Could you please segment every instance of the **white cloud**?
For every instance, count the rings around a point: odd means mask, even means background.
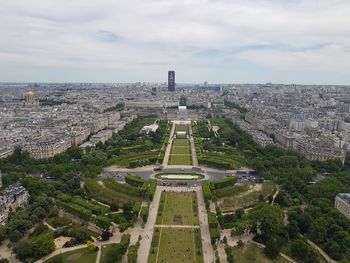
[[[287,74],[290,69],[294,71],[295,82],[318,82],[316,73],[327,74],[329,82],[339,82],[339,74],[342,74],[341,81],[350,83],[350,18],[350,2],[345,0],[297,0],[285,1],[263,0],[91,0],[28,0],[24,2],[19,0],[0,0],[0,31],[1,35],[0,50],[0,65],[3,70],[0,74],[0,80],[27,80],[19,78],[24,67],[46,67],[48,70],[44,76],[39,71],[32,71],[32,80],[54,80],[69,81],[54,70],[58,67],[80,72],[79,77],[84,76],[84,70],[90,71],[82,81],[91,81],[90,70],[107,70],[115,73],[108,75],[95,76],[94,80],[105,81],[164,80],[167,69],[172,68],[178,71],[195,72],[195,74],[186,74],[182,82],[201,81],[207,77],[202,75],[208,73],[212,81],[221,82],[238,81],[251,82],[266,81],[260,75],[272,76],[277,72]],[[246,65],[241,74],[234,77],[228,72],[237,70],[243,61]],[[11,66],[11,72],[6,71],[6,66]],[[219,72],[215,76],[209,72]],[[252,79],[246,79],[248,74]]]

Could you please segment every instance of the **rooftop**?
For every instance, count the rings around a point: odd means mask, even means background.
[[[336,196],[338,197],[345,201],[349,204],[350,204],[350,193],[340,193]]]

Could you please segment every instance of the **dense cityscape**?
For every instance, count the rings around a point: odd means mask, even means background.
[[[0,263],[350,263],[350,0],[299,0],[295,1],[255,0],[25,0],[0,1]]]
[[[97,84],[91,83],[2,83],[0,107],[1,141],[0,177],[2,192],[0,199],[0,239],[2,243],[0,250],[4,262],[129,262],[179,262],[177,257],[185,256],[182,262],[296,262],[347,262],[350,258],[350,195],[349,191],[350,113],[349,86],[325,86],[264,84],[175,84],[175,71],[168,71],[168,82],[160,83]],[[190,197],[195,207],[186,209]]]

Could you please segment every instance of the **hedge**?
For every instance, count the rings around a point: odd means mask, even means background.
[[[73,203],[82,207],[88,210],[91,210],[93,214],[97,215],[102,214],[109,212],[109,209],[106,207],[101,206],[97,204],[94,204],[89,201],[83,199],[79,197],[73,197],[67,194],[61,193],[57,195],[58,200],[59,200],[66,203]]]
[[[149,213],[149,207],[147,206],[143,206],[141,209],[140,215],[144,223],[146,223],[148,219]]]
[[[61,206],[68,212],[73,214],[74,215],[87,221],[91,218],[92,214],[92,211],[84,208],[84,207],[78,205],[73,203],[68,203],[58,200],[57,199],[57,203],[60,207]]]
[[[227,177],[227,178],[212,182],[211,184],[212,186],[215,190],[230,186],[234,185],[237,181],[237,177],[235,176],[231,176]]]
[[[157,182],[155,179],[151,179],[149,182],[149,183],[146,195],[147,195],[147,197],[151,200],[153,200],[154,194],[156,190]]]
[[[102,216],[100,216],[96,218],[96,225],[102,228],[103,229],[108,229],[112,222],[112,220],[110,218]]]
[[[104,185],[108,188],[120,193],[137,197],[142,197],[143,195],[142,191],[140,188],[136,188],[127,184],[122,184],[112,179],[108,179],[104,181]]]
[[[137,256],[139,245],[138,241],[136,244],[137,245],[130,245],[128,249],[127,257],[128,259],[128,263],[137,263],[137,258],[138,254]]]
[[[203,158],[199,158],[199,163],[204,165],[208,165],[208,166],[220,169],[231,169],[232,167],[230,163],[221,161],[222,160],[214,160],[216,159],[201,157]]]
[[[131,175],[127,175],[126,177],[125,175],[125,181],[126,183],[135,187],[142,187],[146,181],[141,178],[138,176]]]
[[[210,212],[208,212],[208,222],[210,234],[211,242],[213,245],[219,238],[220,240],[220,234],[219,225],[217,220],[216,213]]]
[[[210,233],[211,243],[213,244],[217,243],[215,242],[220,239],[220,232],[219,228],[210,228],[209,231],[210,229]]]
[[[213,193],[217,198],[221,198],[226,197],[233,196],[243,192],[245,192],[249,190],[249,186],[245,184],[243,185],[236,185],[231,187],[227,187],[220,189],[214,190]]]
[[[212,212],[208,212],[208,220],[209,228],[218,228],[219,225],[216,217],[216,214]]]
[[[121,237],[120,245],[121,245],[122,254],[124,255],[128,248],[130,241],[130,234],[123,234]]]
[[[111,208],[122,207],[123,204],[132,201],[135,208],[139,207],[141,202],[141,199],[134,196],[123,194],[115,191],[109,188],[99,185],[95,179],[89,178],[85,178],[85,187],[89,196],[103,203],[110,204]]]
[[[225,245],[225,250],[227,257],[227,262],[230,263],[234,263],[234,256],[233,247],[229,246],[230,245]]]
[[[209,205],[209,200],[213,199],[212,198],[212,195],[209,183],[206,179],[206,181],[202,181],[202,188],[204,199],[207,205]]]

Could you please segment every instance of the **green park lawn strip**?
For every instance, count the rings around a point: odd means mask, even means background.
[[[188,125],[181,124],[177,124],[175,128],[177,130],[175,131],[183,132],[183,131],[187,132],[188,130]]]
[[[165,263],[180,263],[178,262],[187,263],[194,263],[192,262],[200,263],[204,262],[201,242],[200,231],[199,229],[183,228],[161,228],[163,229],[155,228],[153,239],[159,239],[157,240],[152,240],[152,244],[150,254],[148,259],[148,263],[162,262]]]
[[[101,254],[100,263],[104,263],[107,262],[107,256],[108,252],[114,249],[119,245],[117,244],[107,244],[109,245],[104,245],[101,247],[102,251],[101,249]]]
[[[234,258],[234,262],[237,263],[255,263],[253,262],[260,263],[288,263],[289,261],[281,257],[276,258],[278,259],[272,260],[270,259],[265,256],[262,248],[252,244],[247,244],[242,248],[235,247],[233,248]]]
[[[198,212],[198,207],[196,193],[194,192],[162,192],[161,199],[157,216],[156,224],[161,225],[173,225],[177,224],[174,221],[175,216],[180,216],[182,220],[182,225],[199,225]]]
[[[238,208],[253,206],[259,202],[259,196],[261,195],[266,199],[270,194],[274,192],[275,186],[276,185],[270,182],[267,182],[262,185],[262,189],[259,191],[252,192],[247,194],[241,193],[241,196],[233,196],[220,199],[220,203],[219,207],[221,208],[223,212],[228,212],[236,210]]]
[[[174,142],[173,143],[172,146],[175,147],[190,147],[190,141],[186,139],[176,139],[172,141]]]
[[[191,154],[190,149],[189,147],[185,146],[175,146],[177,147],[172,147],[172,149],[171,154],[173,155],[182,154],[189,155]]]
[[[54,257],[44,262],[49,263],[54,262],[55,259],[61,257],[63,263],[94,263],[96,262],[97,252],[91,252],[86,248],[81,248],[83,249],[78,249],[73,251],[67,252],[60,255]]]
[[[170,155],[170,160],[169,164],[172,165],[190,165],[192,164],[192,160],[191,155]]]

